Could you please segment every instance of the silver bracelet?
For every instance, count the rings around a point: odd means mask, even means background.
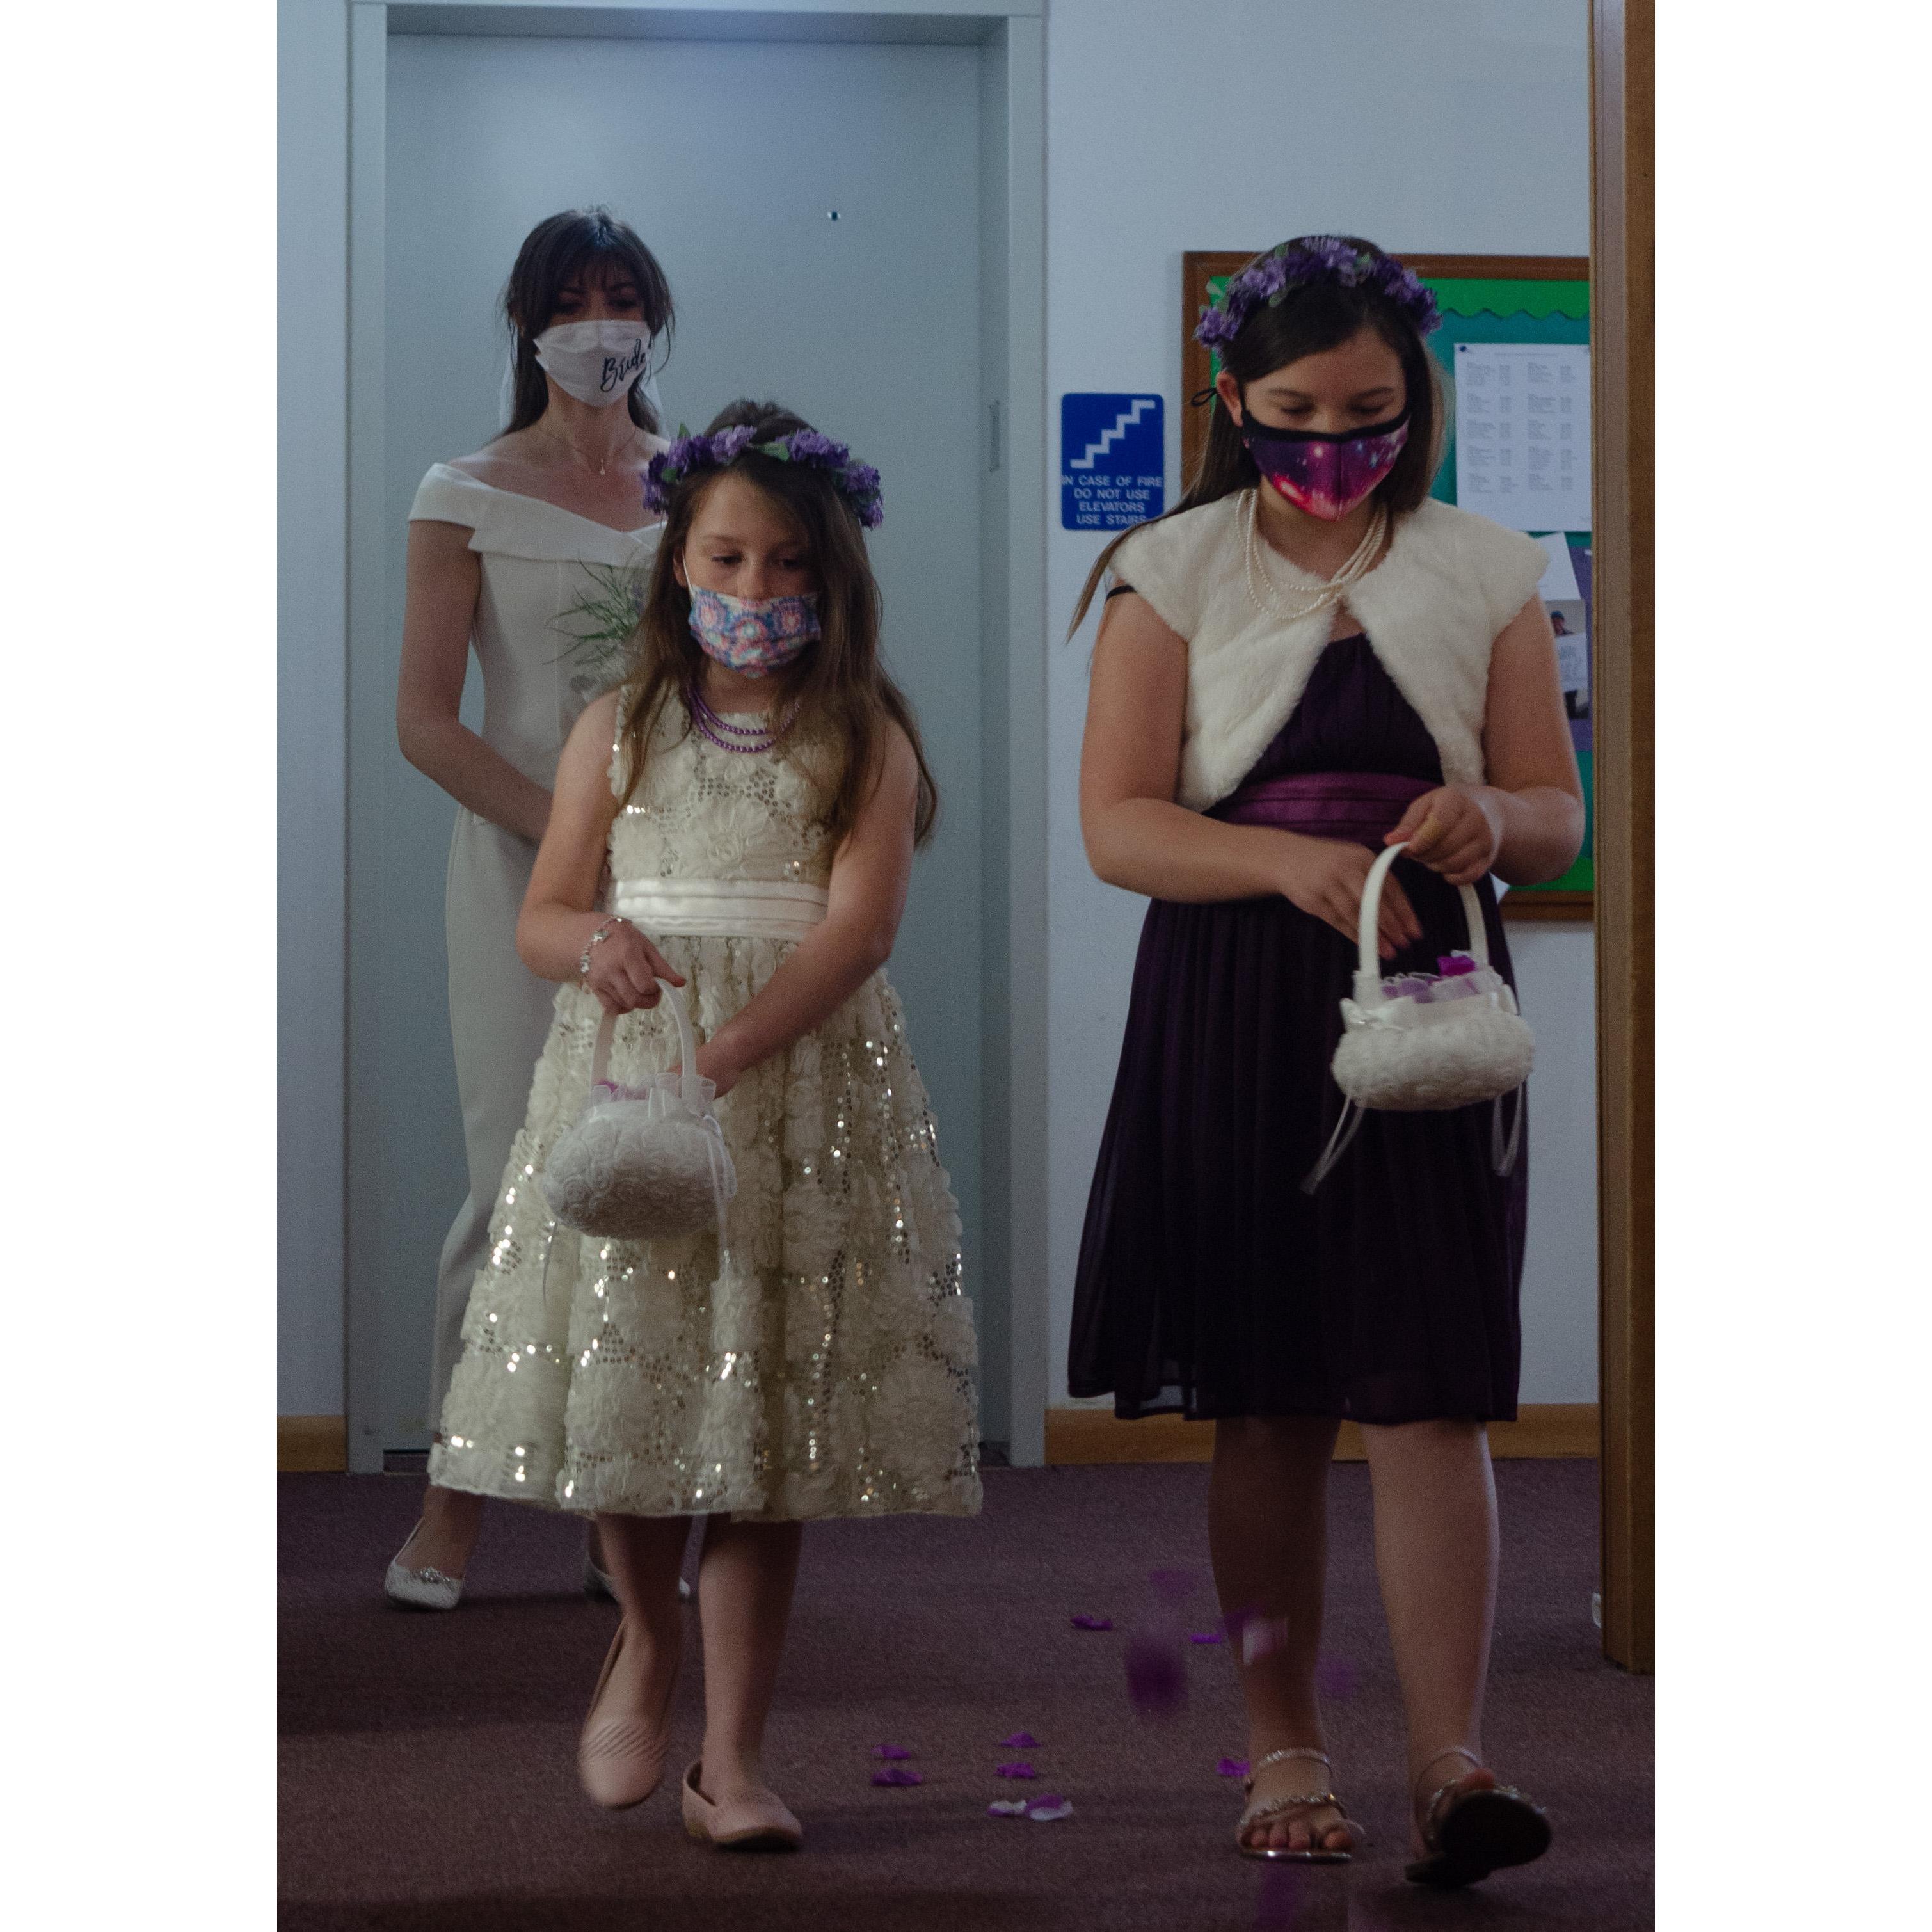
[[[580,957],[578,976],[580,980],[587,977],[592,952],[596,945],[602,942],[615,927],[620,925],[630,926],[632,922],[622,916],[614,915],[604,920],[590,936]]]

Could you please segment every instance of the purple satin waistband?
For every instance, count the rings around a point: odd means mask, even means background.
[[[1259,782],[1240,789],[1210,809],[1207,815],[1234,824],[1264,825],[1310,836],[1350,841],[1377,847],[1414,800],[1438,788],[1438,784],[1401,775],[1369,772],[1320,772],[1292,775]]]

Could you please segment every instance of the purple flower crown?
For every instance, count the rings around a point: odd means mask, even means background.
[[[802,429],[768,442],[756,442],[750,425],[737,425],[712,434],[692,434],[681,424],[678,436],[647,465],[643,492],[645,508],[660,513],[668,509],[671,490],[701,471],[724,468],[747,450],[777,460],[799,463],[828,470],[865,529],[877,528],[882,521],[880,476],[875,467],[854,460],[848,446],[812,429]]]
[[[1194,338],[1210,350],[1223,348],[1233,340],[1252,310],[1263,302],[1277,307],[1291,289],[1320,282],[1374,288],[1388,297],[1424,336],[1439,326],[1441,318],[1433,295],[1413,272],[1378,250],[1361,248],[1339,237],[1321,235],[1285,242],[1229,280],[1217,302],[1203,306]]]

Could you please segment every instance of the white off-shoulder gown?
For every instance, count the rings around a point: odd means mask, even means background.
[[[661,524],[622,532],[532,496],[498,490],[448,465],[435,464],[424,476],[409,518],[466,526],[482,572],[472,639],[483,678],[484,740],[519,772],[547,789],[553,787],[562,745],[584,706],[607,681],[573,645],[572,607],[599,590],[598,574],[613,568],[646,573],[655,556]],[[446,882],[448,1004],[469,1175],[469,1192],[446,1239],[439,1264],[429,1415],[435,1428],[460,1348],[460,1327],[470,1286],[485,1253],[491,1212],[550,1024],[556,988],[531,974],[517,956],[514,933],[536,850],[530,842],[460,807],[454,825]]]

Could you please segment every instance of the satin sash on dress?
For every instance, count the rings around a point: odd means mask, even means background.
[[[1207,815],[1228,823],[1267,826],[1313,836],[1349,841],[1378,849],[1414,800],[1440,788],[1438,784],[1398,774],[1371,772],[1319,772],[1282,776],[1243,787],[1210,810]]]
[[[717,935],[791,940],[802,938],[825,917],[830,898],[825,886],[784,880],[712,880],[679,878],[619,880],[611,889],[608,908],[652,937]]]

